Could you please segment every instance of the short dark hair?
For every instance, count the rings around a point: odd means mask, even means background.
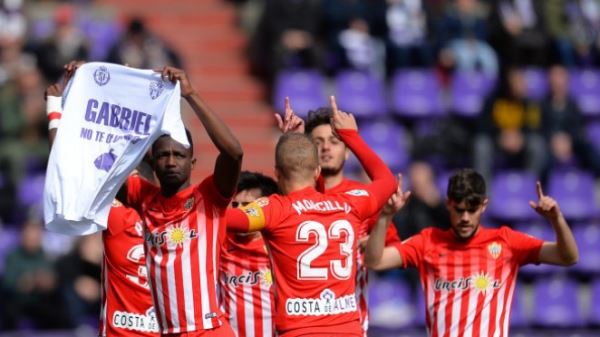
[[[333,115],[333,109],[329,107],[321,107],[314,110],[309,110],[307,120],[305,126],[305,134],[310,135],[313,130],[317,127],[321,125],[326,125],[330,124],[331,119]]]
[[[193,157],[194,149],[192,136],[190,131],[188,130],[190,129],[185,128],[186,137],[190,146],[189,149],[190,152],[192,157]],[[158,138],[152,145],[152,151],[154,154],[155,150],[155,143],[156,145]],[[159,137],[160,138],[165,137],[170,135],[164,134]]]
[[[257,172],[241,171],[237,186],[237,192],[240,192],[246,190],[258,188],[261,192],[261,196],[268,196],[279,192],[279,188],[277,184],[273,178],[267,176]]]
[[[469,208],[479,207],[486,198],[486,189],[484,177],[474,170],[469,168],[465,168],[457,171],[449,179],[447,193],[448,199],[456,203],[460,203],[464,201]]]

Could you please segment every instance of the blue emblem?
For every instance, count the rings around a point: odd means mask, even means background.
[[[150,96],[153,100],[159,97],[163,91],[165,86],[165,83],[161,80],[157,81],[154,81],[150,82],[149,91]]]
[[[110,79],[110,74],[108,70],[105,66],[101,66],[95,70],[94,75],[94,79],[96,83],[100,86],[102,86],[108,83]]]
[[[107,172],[110,170],[116,159],[117,158],[115,154],[113,154],[112,149],[107,153],[104,153],[99,156],[94,160],[94,164],[97,169],[106,171]]]

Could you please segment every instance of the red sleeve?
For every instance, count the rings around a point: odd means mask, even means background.
[[[226,217],[227,229],[236,232],[248,232],[249,230],[250,220],[247,214],[239,208],[228,208],[226,212]]]
[[[389,222],[386,233],[385,242],[385,246],[390,246],[394,243],[399,242],[401,241],[398,234],[397,230],[393,222],[391,221]],[[379,214],[380,213],[377,213],[368,220],[367,225],[367,233],[370,233],[375,225],[377,220],[378,220]]]
[[[369,146],[365,143],[356,130],[352,130],[343,129],[337,131],[343,141],[355,155],[361,163],[367,173],[373,181],[364,188],[367,192],[367,198],[363,198],[370,202],[359,202],[357,206],[361,219],[365,219],[380,209],[394,192],[397,186],[397,183],[392,173],[386,165]],[[345,193],[353,195],[351,190]]]
[[[402,259],[402,263],[404,268],[413,267],[419,267],[422,261],[424,254],[425,238],[422,232],[409,238],[402,242],[396,242],[391,245],[397,249]]]
[[[158,187],[144,179],[138,175],[132,175],[128,177],[127,184],[127,205],[139,211],[141,207],[143,200],[153,194],[158,190]]]
[[[508,227],[502,227],[504,238],[505,240],[510,246],[513,258],[519,266],[532,263],[539,264],[539,257],[541,248],[544,242],[543,240],[536,238],[522,232],[516,231]]]
[[[213,175],[210,175],[201,182],[198,188],[206,193],[201,193],[204,195],[208,194],[211,198],[211,202],[216,206],[223,209],[227,207],[230,202],[232,197],[226,197],[221,194],[215,184],[214,181]]]
[[[391,246],[391,245],[396,243],[400,243],[401,241],[396,228],[393,222],[390,222],[387,229],[385,241],[385,246]]]

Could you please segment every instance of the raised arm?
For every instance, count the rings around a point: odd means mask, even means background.
[[[375,225],[369,235],[365,255],[365,262],[367,266],[373,269],[378,270],[388,269],[402,266],[402,259],[397,249],[393,246],[385,247],[385,239],[387,230],[393,216],[406,204],[411,193],[410,191],[403,192],[403,182],[402,175],[398,174],[398,186],[396,190],[382,209]]]
[[[577,245],[570,228],[560,209],[556,200],[544,194],[540,182],[537,182],[537,193],[539,199],[537,203],[530,201],[530,206],[539,214],[548,220],[554,229],[556,237],[556,242],[544,242],[541,249],[539,259],[540,263],[543,263],[567,266],[577,263],[579,255]]]
[[[181,94],[192,108],[196,115],[200,120],[212,142],[217,147],[219,154],[215,164],[214,173],[214,180],[217,188],[223,197],[231,197],[234,193],[240,173],[243,155],[243,150],[238,140],[219,116],[211,110],[208,106],[199,96],[183,70],[167,66],[160,70],[162,77],[173,82],[179,81],[181,88]]]
[[[371,210],[371,214],[380,209],[395,191],[397,186],[394,176],[383,161],[364,141],[358,133],[356,122],[352,115],[338,110],[335,98],[331,95],[330,103],[333,110],[333,114],[331,122],[333,132],[337,134],[338,136],[355,155],[372,179],[372,183],[368,185],[367,189],[371,192],[370,194],[374,198],[375,208]]]

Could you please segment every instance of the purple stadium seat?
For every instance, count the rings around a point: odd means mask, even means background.
[[[538,325],[552,327],[578,327],[584,325],[583,313],[580,307],[577,295],[578,286],[577,282],[560,274],[552,277],[538,280],[535,285],[534,308],[533,322]]]
[[[42,201],[44,188],[44,182],[45,178],[44,174],[33,174],[35,175],[26,176],[19,184],[17,188],[17,199],[19,204],[24,207],[37,207],[41,210]]]
[[[359,117],[373,117],[385,115],[387,112],[387,107],[385,93],[385,85],[383,80],[372,74],[356,71],[344,71],[337,75],[335,79],[336,95],[339,107],[344,111],[350,112]]]
[[[15,247],[19,244],[20,238],[20,232],[15,228],[9,228],[5,227],[2,229],[0,229],[0,275],[3,273],[6,255]]]
[[[470,117],[474,117],[480,114],[486,97],[495,86],[496,79],[479,72],[457,72],[452,76],[451,91],[451,111],[459,116]]]
[[[546,70],[539,68],[527,68],[523,70],[523,74],[525,78],[526,88],[526,96],[531,99],[538,100],[542,99],[546,95],[548,91],[549,84],[548,83],[548,78]]]
[[[596,278],[591,284],[591,306],[590,311],[588,317],[590,323],[597,326],[600,326],[600,278]]]
[[[579,249],[579,260],[577,264],[571,267],[575,270],[585,273],[593,272],[596,273],[600,273],[600,224],[596,223],[592,223],[588,224],[583,224],[575,225],[573,229],[573,233]]]
[[[600,151],[600,122],[592,122],[587,125],[586,132],[587,139],[593,146],[597,151]]]
[[[368,303],[370,315],[369,320],[369,325],[390,328],[401,328],[411,326],[414,320],[415,310],[414,306],[411,300],[410,287],[406,282],[396,278],[371,278],[369,284],[369,290]]]
[[[359,126],[360,134],[368,145],[377,153],[393,172],[398,172],[405,168],[409,161],[408,145],[406,144],[408,136],[402,126],[388,120],[378,120],[371,122],[364,122]]]
[[[510,316],[510,327],[518,327],[516,328],[526,327],[530,325],[531,316],[529,311],[525,304],[524,297],[526,290],[524,285],[519,281],[517,281],[514,292],[511,311]]]
[[[546,241],[555,241],[555,235],[551,224],[543,222],[532,222],[527,224],[521,223],[515,224],[514,229],[539,239]],[[557,272],[561,271],[561,267],[545,264],[541,264],[537,265],[533,264],[527,264],[519,270],[525,274],[534,275],[547,274],[553,272]]]
[[[529,200],[537,200],[535,189],[535,184],[536,180],[532,174],[522,171],[504,171],[498,173],[493,177],[491,189],[491,199],[489,207],[489,212],[492,217],[503,220],[510,221],[518,221],[534,218],[538,215],[533,211],[529,205]]]
[[[596,116],[600,115],[600,70],[596,69],[585,69],[571,72],[570,77],[570,92],[574,97],[584,115],[592,115]]]
[[[438,81],[434,72],[430,70],[400,70],[395,73],[392,81],[391,94],[391,101],[393,112],[401,116],[410,117],[423,117],[440,116],[445,113],[440,92],[440,87]]]
[[[292,107],[295,114],[303,118],[307,116],[309,110],[313,110],[322,106],[330,106],[325,96],[325,80],[322,74],[315,70],[292,70],[288,71],[283,71],[278,74],[275,84],[273,100],[273,104],[278,111],[284,113],[284,101],[286,96],[290,97]]]
[[[561,210],[567,219],[574,220],[584,220],[589,219],[597,215],[597,207],[594,195],[594,179],[593,175],[587,172],[571,169],[573,170],[556,170],[550,173],[548,181],[548,187],[546,193],[556,199],[560,206]]]
[[[91,41],[90,48],[90,60],[104,60],[108,55],[111,48],[118,40],[122,34],[122,30],[119,25],[112,21],[93,19],[82,21],[81,28],[86,36]]]

